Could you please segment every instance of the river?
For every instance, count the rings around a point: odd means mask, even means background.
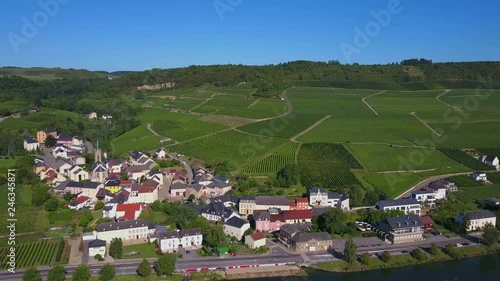
[[[500,254],[458,260],[447,261],[435,263],[429,263],[407,267],[347,273],[341,273],[312,270],[308,270],[308,276],[298,277],[289,277],[257,279],[246,279],[250,281],[491,281],[500,281]]]

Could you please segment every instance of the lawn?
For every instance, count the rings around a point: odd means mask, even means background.
[[[0,159],[0,168],[7,168],[5,169],[13,168],[16,162],[16,160],[14,159]]]
[[[135,245],[123,246],[123,254],[122,259],[128,259],[147,258],[154,258],[159,256],[156,252],[156,244],[154,243],[146,243],[144,244],[139,244]],[[127,256],[127,253],[131,253],[133,252],[139,252],[139,254],[137,255],[133,255]]]
[[[437,167],[441,167],[458,168],[462,171],[469,171],[470,169],[459,163],[447,157],[438,151],[431,148],[427,149],[404,147],[395,147],[387,145],[373,144],[348,144],[347,146],[366,169],[371,172],[383,171],[416,170],[420,170],[433,169]]]

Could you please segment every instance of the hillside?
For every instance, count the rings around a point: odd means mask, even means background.
[[[0,70],[0,76],[17,76],[29,79],[36,80],[49,80],[60,79],[83,78],[106,78],[109,76],[116,77],[117,75],[108,73],[104,71],[91,71],[83,69],[70,69],[52,68],[34,67],[30,68],[10,67],[2,67]]]

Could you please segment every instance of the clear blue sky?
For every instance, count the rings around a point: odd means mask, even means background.
[[[167,68],[191,65],[220,64],[270,64],[302,59],[317,61],[338,60],[343,63],[356,62],[364,64],[393,62],[408,58],[423,57],[438,61],[463,61],[500,60],[500,1],[494,0],[473,1],[457,0],[400,0],[401,13],[393,14],[389,24],[385,27],[347,60],[340,47],[342,42],[354,46],[355,27],[362,29],[374,18],[370,12],[386,9],[390,0],[150,0],[3,0],[0,15],[0,65],[60,67],[67,68],[84,68],[94,70],[142,70],[156,67]],[[44,12],[39,2],[69,2],[59,6],[59,11],[49,16],[47,25],[40,25]],[[38,15],[38,30],[32,38],[18,39],[23,37],[23,16],[33,23],[33,17]],[[213,4],[237,3],[220,17]],[[17,54],[11,42],[17,40]]]

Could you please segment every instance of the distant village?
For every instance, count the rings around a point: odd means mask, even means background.
[[[91,143],[78,137],[60,133],[52,129],[37,131],[36,137],[29,137],[24,140],[24,149],[34,152],[35,172],[40,179],[48,183],[56,193],[69,193],[75,196],[68,208],[79,210],[93,207],[99,201],[104,202],[103,217],[113,222],[98,225],[95,231],[83,234],[83,240],[89,243],[89,257],[98,254],[104,255],[107,246],[113,238],[157,243],[162,252],[175,252],[180,249],[191,250],[201,249],[204,235],[200,229],[172,229],[140,219],[141,212],[155,201],[182,201],[196,210],[200,216],[213,223],[222,223],[225,234],[239,240],[243,239],[249,248],[255,249],[266,246],[266,233],[275,233],[282,245],[293,251],[302,253],[327,251],[333,248],[333,238],[328,232],[315,232],[311,230],[313,216],[323,214],[336,207],[347,213],[352,211],[348,197],[344,194],[330,191],[322,187],[315,187],[308,190],[307,197],[291,199],[284,196],[258,196],[246,195],[239,198],[231,195],[232,185],[230,180],[200,166],[193,167],[162,148],[157,149],[150,157],[147,152],[133,151],[126,160],[109,157],[106,152],[101,151],[98,141],[94,147]],[[426,231],[433,227],[432,219],[422,213],[422,208],[434,208],[437,200],[446,200],[449,193],[457,191],[458,187],[454,183],[443,180],[428,183],[423,189],[413,191],[408,198],[378,201],[373,209],[386,211],[395,210],[403,211],[404,215],[387,218],[375,225],[358,222],[360,231],[373,230],[380,239],[390,244],[407,243],[424,240]],[[487,209],[472,212],[456,214],[455,222],[462,223],[468,221],[467,230],[475,231],[489,224],[496,225],[496,215]],[[177,158],[185,168],[159,168],[158,161]],[[483,156],[482,162],[500,169],[498,156]],[[476,172],[470,175],[475,181],[488,181],[485,173]],[[49,136],[56,139],[55,145],[49,148],[44,145]],[[93,153],[94,163],[87,163],[83,153]],[[189,197],[205,204],[190,204]],[[98,118],[91,113],[87,118]]]

